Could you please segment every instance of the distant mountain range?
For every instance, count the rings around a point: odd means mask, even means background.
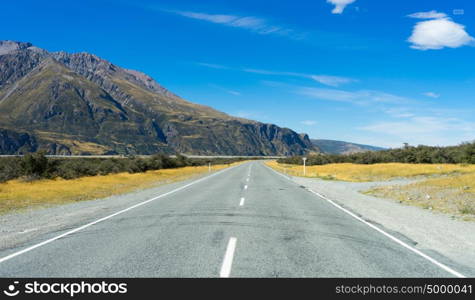
[[[52,154],[150,154],[159,152],[204,155],[300,155],[312,152],[319,152],[319,146],[314,146],[307,135],[297,133],[289,129],[245,119],[233,117],[208,107],[189,102],[170,92],[145,73],[119,67],[90,53],[49,52],[27,43],[0,40],[0,154],[21,154],[42,149]]]
[[[376,151],[385,150],[385,148],[377,147],[375,146],[365,145],[353,143],[341,141],[321,139],[311,139],[312,144],[321,150],[321,152],[329,154],[347,154],[363,152],[370,151]]]

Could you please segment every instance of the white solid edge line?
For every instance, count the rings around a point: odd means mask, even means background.
[[[375,230],[384,235],[395,242],[429,261],[442,269],[455,276],[459,278],[466,278],[466,276],[439,262],[433,258],[427,255],[413,247],[405,243],[399,239],[370,223],[361,218],[350,211],[344,208],[330,199],[324,196],[319,193],[307,188],[307,190],[325,200],[337,208],[341,210],[363,223]],[[290,180],[291,179],[287,177],[273,169],[267,166],[271,170],[278,174]]]
[[[240,200],[240,206],[243,206],[244,204],[245,199],[243,196]]]
[[[268,169],[272,171],[278,175],[284,177],[286,179],[291,180],[291,177],[285,175],[279,172],[268,166],[264,164],[264,166],[268,168]]]
[[[14,253],[6,256],[0,259],[0,264],[15,257],[28,252],[45,245],[89,227],[107,220],[115,216],[119,215],[128,211],[169,195],[184,189],[195,184],[208,179],[224,172],[225,172],[242,165],[238,165],[233,167],[224,169],[213,174],[197,180],[158,196],[144,201],[110,215],[84,225],[47,240],[24,249]]]
[[[466,277],[462,274],[441,263],[429,256],[411,246],[407,244],[395,237],[372,224],[368,222],[331,200],[317,192],[310,189],[307,190],[324,199],[334,206],[348,214],[356,219],[361,222],[365,224],[389,238],[395,242],[408,249],[429,261],[446,271],[457,277],[462,278]]]
[[[220,277],[223,278],[227,278],[230,276],[233,260],[236,244],[237,240],[235,237],[231,237],[228,243],[227,247],[223,261],[220,273]]]

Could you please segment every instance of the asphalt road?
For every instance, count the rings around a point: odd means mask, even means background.
[[[454,277],[451,273],[338,208],[326,200],[293,183],[261,163],[256,161],[226,170],[190,185],[184,183],[180,189],[96,223],[71,233],[75,228],[47,234],[18,247],[0,251],[0,277],[228,277]]]

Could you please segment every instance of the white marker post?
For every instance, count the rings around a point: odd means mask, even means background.
[[[304,157],[302,158],[303,162],[303,175],[306,176],[306,163],[307,157]]]
[[[209,162],[208,167],[208,171],[211,172],[211,162]]]

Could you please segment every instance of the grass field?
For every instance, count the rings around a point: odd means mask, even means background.
[[[124,173],[114,174],[102,176],[92,176],[69,180],[60,179],[48,180],[40,180],[28,182],[20,180],[12,180],[4,183],[0,183],[0,214],[6,213],[16,210],[34,207],[47,206],[87,200],[97,199],[169,183],[187,179],[200,174],[208,172],[208,166],[201,166],[197,167],[189,167],[170,169],[165,169],[134,174]],[[219,170],[239,163],[234,164],[216,165],[212,167],[213,171]]]
[[[455,215],[462,215],[467,220],[475,220],[475,173],[447,176],[436,178],[432,178],[411,184],[399,186],[388,186],[378,187],[364,192],[365,194],[397,200],[401,203],[418,206],[427,209]]]
[[[374,196],[393,199],[399,202],[449,214],[462,216],[467,220],[475,220],[475,165],[435,164],[411,164],[395,163],[364,165],[344,163],[340,164],[332,164],[307,167],[307,177],[356,182],[382,181],[400,178],[409,178],[420,179],[420,181],[406,185],[395,185],[377,187],[362,193]],[[296,176],[303,176],[303,166],[280,164],[273,161],[266,163],[271,167],[281,172]]]
[[[393,163],[376,164],[368,165],[344,163],[334,164],[306,166],[306,177],[318,178],[332,180],[338,180],[356,182],[381,181],[389,180],[397,178],[408,178],[422,176],[436,176],[447,175],[470,174],[475,173],[475,165],[436,164],[415,164]],[[303,176],[303,166],[284,164],[280,164],[275,161],[269,161],[267,165],[279,171],[295,176]]]

